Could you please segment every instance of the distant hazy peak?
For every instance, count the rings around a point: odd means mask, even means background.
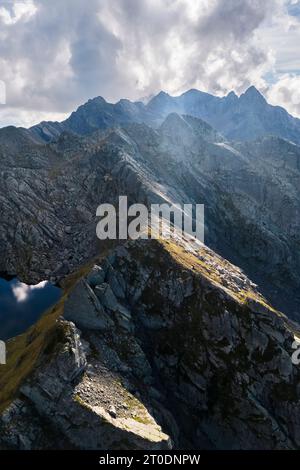
[[[190,89],[180,95],[181,97],[184,96],[188,95],[193,96],[193,95],[197,96],[201,95],[214,96],[207,92],[206,92],[196,89],[192,88],[194,89]]]
[[[101,104],[106,103],[108,102],[101,96],[98,96],[94,98],[88,100],[86,104],[91,103],[97,103]]]
[[[240,97],[241,100],[250,100],[254,102],[256,102],[267,103],[267,102],[263,95],[257,90],[255,86],[250,86]]]
[[[217,96],[195,89],[191,89],[180,95],[174,97],[163,91],[152,97],[148,104],[122,99],[115,104],[107,102],[100,96],[90,100],[78,108],[68,119],[61,123],[42,123],[30,129],[35,136],[47,142],[57,138],[64,129],[82,135],[86,135],[97,130],[110,128],[135,123],[144,123],[156,128],[160,125],[169,114],[174,112],[183,115],[187,115],[199,118],[209,124],[219,133],[228,139],[241,141],[252,140],[265,135],[275,135],[296,143],[300,144],[300,120],[290,115],[282,108],[269,105],[265,98],[254,86],[250,86],[247,90],[238,97],[234,91],[223,97]],[[174,118],[174,123],[180,124],[180,120]]]
[[[147,106],[150,108],[156,105],[157,104],[159,104],[171,102],[175,99],[167,93],[163,91],[161,91],[150,100]]]
[[[234,91],[230,91],[226,97],[225,98],[225,99],[233,101],[234,100],[238,100],[238,97]]]
[[[161,97],[159,98],[166,97],[170,97],[170,95],[166,92],[162,90],[162,91],[159,92],[156,96],[157,97]]]

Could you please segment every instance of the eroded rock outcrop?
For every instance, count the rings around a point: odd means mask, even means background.
[[[49,435],[56,435],[51,445],[58,440],[73,448],[128,448],[157,449],[173,447],[244,449],[294,449],[300,447],[299,383],[300,371],[291,361],[292,344],[299,331],[286,317],[273,309],[257,291],[256,287],[241,271],[206,247],[181,238],[174,240],[140,240],[128,242],[114,250],[77,283],[65,303],[66,319],[57,321],[64,334],[48,346],[39,365],[22,386],[17,400],[7,408],[1,418],[1,445],[29,448],[49,447]],[[31,432],[23,434],[26,421],[31,421]],[[85,299],[81,306],[76,300],[80,297]]]
[[[87,357],[91,354],[88,344],[81,338],[79,330],[70,322],[59,320],[57,327],[64,330],[64,342],[51,344],[45,352],[43,363],[27,382],[20,389],[21,398],[17,399],[6,409],[1,418],[1,442],[3,446],[27,449],[36,448],[59,448],[102,449],[136,448],[145,449],[167,449],[171,447],[171,438],[164,433],[143,404],[120,383],[119,377],[100,364],[88,364]]]

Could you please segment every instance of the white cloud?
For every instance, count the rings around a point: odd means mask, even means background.
[[[42,111],[34,110],[28,110],[15,107],[0,106],[0,127],[8,126],[13,124],[17,127],[23,127],[28,128],[39,122],[44,121],[62,121],[68,117],[68,113],[59,113]],[[1,95],[1,86],[0,88],[0,97]]]
[[[271,73],[273,79],[278,77],[277,73],[290,73],[300,67],[297,45],[300,40],[300,30],[297,16],[288,15],[287,6],[292,3],[285,0],[155,0],[91,0],[87,2],[80,0],[33,0],[20,2],[6,2],[0,10],[0,79],[5,82],[7,90],[7,108],[0,108],[0,125],[14,123],[27,125],[45,119],[61,118],[89,98],[100,95],[111,101],[124,97],[135,99],[155,93],[162,89],[172,94],[176,94],[193,87],[219,94],[224,94],[233,89],[238,93],[253,84],[265,91],[269,88],[265,75]],[[282,94],[277,93],[278,99],[282,99]]]
[[[298,17],[289,15],[285,4],[273,18],[272,22],[267,23],[261,28],[256,33],[258,40],[267,48],[271,51],[274,56],[274,68],[277,73],[289,73],[293,71],[300,70],[299,43],[300,43],[300,18]]]
[[[12,285],[12,290],[17,302],[22,302],[26,301],[34,290],[44,288],[48,281],[43,281],[35,285],[27,285],[19,281],[16,284]]]
[[[276,105],[279,103],[288,110],[291,114],[296,116],[300,116],[300,75],[284,74],[278,80],[275,84],[270,87],[267,93],[267,97],[270,103]]]
[[[4,82],[0,80],[0,105],[6,103],[6,86]]]
[[[5,25],[11,25],[15,24],[22,19],[26,21],[30,19],[36,12],[36,7],[32,0],[26,0],[28,1],[4,2],[4,6],[0,7],[0,18]]]

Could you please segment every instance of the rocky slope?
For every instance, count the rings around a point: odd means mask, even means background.
[[[299,425],[299,369],[291,361],[293,337],[300,337],[299,327],[277,310],[282,311],[294,320],[299,320],[300,247],[299,222],[300,147],[282,137],[297,131],[297,121],[273,109],[252,89],[239,99],[232,94],[223,100],[193,91],[176,99],[161,93],[147,105],[122,100],[118,105],[110,105],[100,98],[92,100],[72,115],[66,123],[44,123],[31,130],[8,128],[0,130],[0,272],[17,275],[21,280],[31,283],[46,279],[59,283],[65,291],[62,299],[24,334],[8,343],[8,364],[0,369],[0,448],[145,449],[193,448],[294,449],[300,448]],[[117,205],[120,195],[128,195],[128,203],[203,203],[205,207],[205,241],[209,248],[177,234],[173,240],[144,240],[103,243],[96,238],[96,209],[101,202]],[[259,117],[274,127],[258,126],[263,134],[280,127],[277,136],[262,136],[250,142],[243,141],[251,134],[257,136],[258,115],[252,112],[252,100],[259,110]],[[201,107],[209,123],[194,116]],[[216,112],[219,120],[213,127],[208,116]],[[274,111],[279,117],[275,124],[269,115]],[[228,134],[237,137],[241,141],[228,140]],[[224,113],[217,112],[221,100]]]
[[[300,147],[278,138],[268,137],[248,143],[228,142],[208,124],[196,118],[174,114],[169,115],[157,130],[142,124],[129,124],[123,128],[114,128],[96,132],[89,136],[81,137],[63,133],[57,141],[47,144],[38,143],[20,129],[11,128],[10,144],[2,140],[3,129],[0,133],[0,197],[1,207],[0,270],[19,275],[24,280],[30,282],[46,279],[58,281],[95,255],[99,249],[99,242],[95,235],[97,205],[103,202],[117,203],[119,195],[128,195],[128,203],[139,202],[147,204],[163,202],[186,203],[205,203],[206,243],[221,254],[243,268],[277,307],[295,318],[299,318],[299,217]]]
[[[179,238],[171,241],[149,240],[131,241],[115,249],[75,283],[65,300],[64,319],[58,319],[51,335],[47,336],[42,352],[31,375],[23,382],[18,397],[7,407],[0,420],[0,444],[7,448],[34,448],[162,449],[183,447],[217,449],[294,449],[300,447],[299,422],[299,368],[291,363],[293,337],[300,333],[284,316],[269,306],[241,271],[204,246]],[[30,335],[40,336],[34,328]],[[17,367],[12,363],[6,367]]]

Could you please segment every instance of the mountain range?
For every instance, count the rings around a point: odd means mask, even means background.
[[[300,337],[299,283],[300,261],[300,120],[289,115],[283,108],[271,106],[253,86],[238,98],[233,92],[222,99],[193,89],[176,98],[161,92],[146,104],[124,100],[112,105],[100,97],[88,101],[63,122],[43,122],[29,129],[11,127],[0,129],[0,195],[1,209],[0,246],[0,270],[30,284],[47,279],[63,288],[63,298],[30,329],[8,343],[8,364],[0,368],[0,446],[7,448],[82,448],[113,449],[220,448],[291,449],[300,448],[298,406],[299,398],[299,369],[291,360],[294,337]],[[205,246],[175,232],[174,240],[138,240],[102,242],[96,238],[96,209],[100,203],[116,204],[120,195],[128,195],[128,203],[203,203],[205,207]]]
[[[188,91],[177,97],[173,97],[162,91],[146,104],[142,102],[133,102],[123,99],[115,104],[108,103],[101,97],[94,98],[73,112],[69,118],[62,122],[43,122],[30,129],[33,134],[46,141],[56,138],[62,131],[69,131],[81,135],[87,135],[97,130],[130,123],[144,123],[156,127],[160,125],[167,115],[173,112],[180,114],[186,114],[204,120],[230,140],[239,140],[243,141],[250,140],[268,135],[274,135],[291,141],[300,145],[300,120],[292,116],[282,107],[270,105],[255,87],[251,86],[239,97],[233,92],[222,98],[193,89]]]

